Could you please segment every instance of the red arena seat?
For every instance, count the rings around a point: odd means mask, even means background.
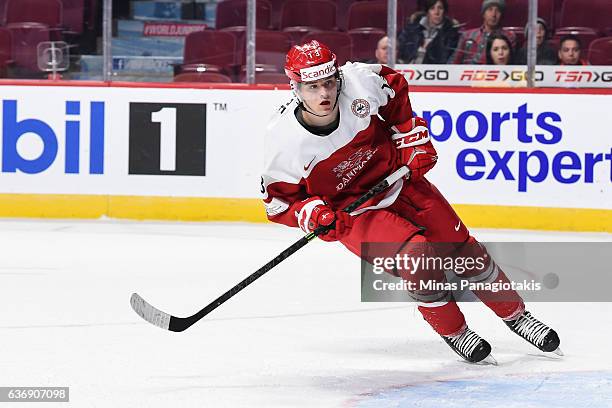
[[[39,23],[12,23],[5,26],[11,32],[12,54],[12,58],[17,69],[26,71],[32,73],[40,73],[37,62],[37,47],[39,43],[50,40],[50,33],[47,25]]]
[[[188,72],[179,74],[174,77],[174,82],[198,82],[221,83],[231,83],[232,81],[230,77],[221,73],[215,72]]]
[[[592,41],[588,49],[587,59],[591,65],[612,65],[612,37],[604,37]]]
[[[359,61],[363,62],[371,60],[375,58],[375,52],[378,42],[382,37],[386,36],[386,32],[380,29],[372,28],[359,28],[351,30],[347,33],[352,39],[351,61]]]
[[[0,77],[7,77],[7,70],[8,66],[11,62],[12,55],[12,51],[11,36],[10,31],[5,28],[0,27]]]
[[[235,37],[231,34],[226,32],[214,30],[206,30],[189,33],[186,37],[184,51],[184,64],[195,64],[199,63],[216,65],[225,68],[227,72],[231,71],[236,63],[236,44]]]
[[[85,17],[85,0],[61,0],[63,5],[63,25],[69,30],[74,33],[79,34],[83,33],[84,29]]]
[[[58,0],[8,0],[6,7],[6,24],[16,23],[31,22],[46,24],[50,28],[54,28],[62,26],[63,21],[62,8],[62,3]]]
[[[524,29],[528,21],[528,10],[529,0],[512,0],[512,4],[507,4],[501,22],[503,26],[514,27],[521,27]],[[553,0],[538,0],[538,17],[544,18],[547,22],[549,29],[552,29],[554,25],[554,9]]]
[[[386,31],[387,27],[387,0],[373,0],[371,1],[361,1],[353,3],[350,7],[348,13],[348,21],[347,28],[350,30],[357,28],[363,28],[367,27],[372,28],[378,28]],[[397,27],[398,31],[402,29],[405,16],[403,10],[402,3],[398,2],[397,13]]]
[[[5,23],[5,18],[6,4],[8,0],[0,0],[0,26],[4,25]]]
[[[246,26],[247,0],[224,0],[218,3],[217,3],[215,24],[217,29],[238,26]],[[268,0],[257,0],[256,5],[256,28],[263,29],[267,29],[271,28],[272,5]]]
[[[280,27],[282,29],[299,26],[314,27],[323,30],[337,30],[336,17],[336,5],[332,2],[328,0],[290,0],[283,4],[281,16]]]
[[[591,0],[587,1],[581,0],[564,0],[561,11],[560,23],[559,28],[572,27],[586,27],[591,28],[599,33],[603,33],[607,29],[612,27],[612,2],[609,0]]]
[[[482,0],[448,0],[449,10],[449,16],[459,22],[462,30],[480,27],[482,24],[482,17],[480,12],[481,10]]]
[[[286,85],[289,81],[288,77],[284,73],[262,72],[256,72],[255,82],[258,84],[282,84]]]
[[[256,63],[276,67],[275,72],[282,72],[286,58],[286,54],[289,50],[292,44],[290,34],[285,32],[279,31],[258,30],[256,33]],[[246,44],[243,42],[238,44],[239,64],[246,65]]]

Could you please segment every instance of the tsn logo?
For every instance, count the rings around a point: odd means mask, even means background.
[[[555,71],[555,78],[556,82],[568,82],[572,83],[577,82],[597,82],[599,79],[603,82],[612,82],[612,72],[602,72],[601,75],[599,73],[591,71],[577,71]]]

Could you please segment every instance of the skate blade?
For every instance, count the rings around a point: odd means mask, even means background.
[[[497,366],[498,364],[497,360],[494,358],[492,354],[489,354],[488,356],[476,364],[485,365],[492,365]]]
[[[555,350],[551,352],[559,356],[564,356],[564,354],[560,348],[558,348]]]

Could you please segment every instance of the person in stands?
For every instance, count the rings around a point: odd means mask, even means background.
[[[486,56],[488,65],[510,65],[514,63],[512,46],[509,39],[504,35],[500,33],[495,33],[488,38]]]
[[[585,60],[581,58],[581,43],[580,39],[576,35],[569,35],[563,36],[560,40],[558,53],[559,65],[589,65]]]
[[[481,7],[481,11],[483,22],[481,27],[465,31],[460,38],[458,48],[451,57],[452,64],[485,64],[487,57],[486,48],[489,37],[495,33],[500,32],[504,34],[511,42],[513,49],[516,43],[516,36],[513,32],[501,29],[501,21],[505,7],[505,0],[484,0]]]
[[[536,38],[537,54],[536,65],[555,65],[557,62],[557,54],[554,48],[550,44],[548,40],[549,35],[549,31],[547,23],[543,18],[538,18],[537,23]],[[515,56],[515,63],[523,65],[527,64],[527,55],[528,49],[526,41],[523,47],[518,50]],[[528,36],[528,30],[526,26],[525,31]]]
[[[446,64],[457,46],[459,39],[458,23],[448,16],[448,0],[425,0],[424,10],[414,15],[409,24],[401,31],[398,40],[399,59],[405,63],[422,64]]]

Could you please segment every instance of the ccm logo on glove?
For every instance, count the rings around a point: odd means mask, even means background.
[[[419,145],[424,144],[430,141],[428,126],[427,122],[423,118],[415,117],[408,122],[397,126],[393,126],[392,129],[396,132],[392,137],[396,144],[396,148],[399,149],[406,148]]]
[[[420,178],[428,171],[433,168],[437,160],[437,153],[431,142],[427,123],[423,118],[415,117],[409,121],[391,128],[396,133],[392,135],[392,139],[395,143],[396,150],[398,148],[397,163],[401,166],[406,165],[411,170],[410,177],[413,181]]]

